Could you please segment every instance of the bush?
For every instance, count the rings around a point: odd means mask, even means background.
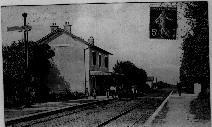
[[[130,90],[132,89],[123,89],[119,91],[118,96],[120,98],[131,98],[133,95],[132,91]]]
[[[195,115],[195,118],[201,120],[209,120],[211,119],[211,115],[210,102],[210,96],[205,96],[204,98],[200,93],[198,97],[199,98],[194,99],[190,104],[190,112]]]
[[[50,47],[48,44],[39,44],[35,42],[29,41],[31,42],[28,42],[29,47],[28,58],[28,68],[26,68],[26,63],[25,44],[22,40],[18,42],[14,42],[10,45],[6,46],[3,46],[2,50],[3,60],[3,76],[4,88],[5,106],[16,107],[24,105],[30,105],[39,99],[43,100],[48,98],[48,88],[44,85],[46,85],[46,78],[48,74],[50,66],[51,65],[49,59],[53,57],[54,56],[54,52]],[[36,94],[32,94],[32,90],[33,90],[37,93]],[[33,96],[37,94],[37,97]]]
[[[53,93],[50,95],[50,99],[48,100],[53,101],[66,101],[71,100],[80,99],[85,97],[85,94],[81,92],[62,92],[58,93]]]
[[[147,76],[146,71],[141,68],[138,68],[136,65],[129,61],[117,61],[117,62],[113,68],[113,72],[116,74],[121,74],[122,79],[120,80],[119,81],[117,76],[116,78],[117,84],[122,85],[120,84],[124,85],[121,87],[127,88],[131,88],[132,86],[136,86],[136,88],[143,89],[147,88],[145,86],[145,85],[147,78]]]
[[[142,93],[146,93],[146,94],[150,92],[151,90],[150,86],[148,84],[144,84],[140,90]]]

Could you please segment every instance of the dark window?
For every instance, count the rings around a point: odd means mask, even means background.
[[[105,67],[108,68],[108,57],[105,57]]]
[[[99,67],[101,67],[101,55],[99,55]]]
[[[96,52],[92,52],[93,60],[93,65],[96,65]]]

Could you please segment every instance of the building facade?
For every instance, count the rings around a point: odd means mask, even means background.
[[[40,43],[48,43],[55,52],[55,56],[51,59],[52,67],[48,76],[48,83],[47,85],[52,91],[57,93],[66,90],[76,91],[80,92],[84,92],[87,87],[90,93],[91,93],[93,89],[96,89],[97,93],[100,94],[102,90],[101,82],[99,77],[105,78],[104,77],[112,74],[109,71],[109,55],[113,55],[105,50],[99,47],[95,46],[93,37],[90,37],[87,42],[83,39],[72,34],[71,29],[71,25],[67,22],[66,22],[63,29],[58,27],[55,22],[51,27],[51,32],[36,42]]]

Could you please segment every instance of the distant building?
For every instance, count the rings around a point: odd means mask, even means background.
[[[60,92],[68,88],[72,91],[84,92],[87,87],[90,93],[94,87],[99,95],[100,94],[103,86],[101,86],[104,78],[98,78],[103,77],[111,74],[109,71],[109,55],[113,55],[111,53],[99,47],[95,46],[93,37],[89,37],[88,42],[81,38],[71,33],[71,25],[69,25],[69,22],[65,22],[64,29],[59,28],[54,22],[52,26],[50,26],[51,32],[36,42],[41,43],[48,43],[55,52],[55,55],[52,60],[52,63],[54,63],[57,69],[52,68],[48,76],[48,87],[54,92]],[[64,84],[59,81],[54,81],[56,80],[53,75],[55,75],[56,71],[58,71],[61,78],[58,80],[63,80]]]
[[[147,77],[146,85],[147,83],[151,89],[153,87],[154,77],[152,76],[151,76]]]

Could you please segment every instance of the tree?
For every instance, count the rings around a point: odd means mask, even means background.
[[[42,100],[43,101],[48,99],[49,89],[47,86],[48,78],[48,77],[52,64],[50,60],[55,54],[54,52],[49,45],[44,43],[45,44],[40,44],[33,42],[32,42],[29,47],[30,54],[29,55],[29,70],[31,77],[34,77],[34,79],[38,79],[31,82],[33,86],[32,86],[35,90],[36,88],[38,100]]]
[[[183,4],[187,6],[185,10],[186,11],[185,16],[187,19],[187,23],[191,26],[191,30],[187,32],[186,36],[183,37],[182,50],[184,51],[182,55],[180,71],[180,77],[181,83],[182,83],[187,87],[187,91],[193,93],[193,84],[196,83],[200,83],[201,85],[201,93],[205,93],[206,89],[210,87],[209,82],[210,77],[209,66],[209,39],[208,18],[208,4],[205,0],[205,2],[186,2]]]
[[[19,43],[13,42],[11,45],[7,46],[3,46],[3,73],[4,91],[5,99],[8,98],[13,101],[10,103],[14,103],[15,106],[19,105],[31,103],[30,100],[32,92],[36,92],[38,98],[41,99],[48,97],[49,96],[46,96],[48,92],[48,88],[46,86],[47,78],[51,64],[52,63],[48,60],[54,56],[54,52],[48,44],[39,44],[35,42],[30,41],[29,43],[28,41],[29,47],[29,62],[29,66],[27,71],[26,65],[24,47],[24,42],[22,41],[17,42]]]
[[[146,82],[147,76],[146,71],[142,69],[135,66],[132,62],[128,61],[117,61],[117,62],[113,68],[113,72],[116,73],[123,74],[124,78],[124,81],[122,81],[124,85],[124,87],[129,88],[131,88],[131,86],[137,86],[138,88],[142,88],[142,86],[144,86]]]

